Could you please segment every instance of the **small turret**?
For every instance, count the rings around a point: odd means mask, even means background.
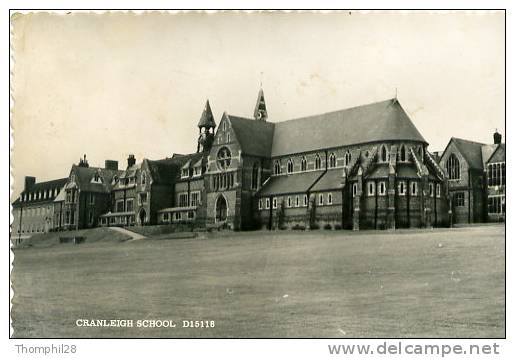
[[[207,99],[205,107],[198,124],[199,130],[199,136],[197,146],[197,153],[202,152],[206,152],[210,151],[212,144],[214,140],[214,128],[216,128],[216,123],[213,116],[209,102]]]
[[[89,167],[89,166],[88,162],[86,158],[86,154],[84,154],[83,158],[80,158],[78,166],[81,167]]]
[[[259,91],[255,109],[254,114],[254,118],[257,120],[266,121],[268,117],[267,112],[266,106],[263,89],[261,88]]]

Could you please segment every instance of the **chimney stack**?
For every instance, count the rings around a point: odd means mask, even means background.
[[[129,156],[127,160],[127,167],[129,167],[133,166],[136,162],[136,160],[134,154],[129,154]]]
[[[29,176],[25,176],[24,185],[24,191],[30,191],[31,188],[35,185],[36,179],[35,177]]]
[[[502,135],[501,134],[497,132],[497,129],[493,135],[494,143],[495,144],[501,144],[502,139]]]
[[[105,160],[105,169],[111,170],[115,170],[114,171],[118,170],[118,161],[114,160]]]

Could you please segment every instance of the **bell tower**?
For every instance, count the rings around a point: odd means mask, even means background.
[[[263,89],[261,87],[258,94],[258,96],[257,101],[254,113],[254,118],[257,120],[266,121],[268,117],[267,112],[266,106]]]
[[[202,152],[208,152],[211,148],[214,138],[214,129],[216,128],[216,124],[210,107],[209,100],[207,100],[205,106],[198,124],[199,130],[199,135],[197,149],[197,153]]]

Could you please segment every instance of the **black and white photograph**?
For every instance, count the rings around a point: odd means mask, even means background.
[[[10,12],[10,129],[10,233],[10,338],[457,338],[506,338],[506,56],[505,11],[397,11],[140,11],[31,11]]]

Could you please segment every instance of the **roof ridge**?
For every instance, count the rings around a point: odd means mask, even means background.
[[[487,145],[489,144],[485,143],[484,143],[470,140],[456,137],[451,137],[451,139],[458,140],[463,142],[467,142],[472,144]]]
[[[395,101],[399,102],[398,99],[392,98],[385,100],[367,103],[350,107],[330,111],[298,117],[288,119],[275,123],[283,123],[297,120],[306,119],[333,114],[345,111],[369,106],[373,105],[387,102],[391,102]]]

